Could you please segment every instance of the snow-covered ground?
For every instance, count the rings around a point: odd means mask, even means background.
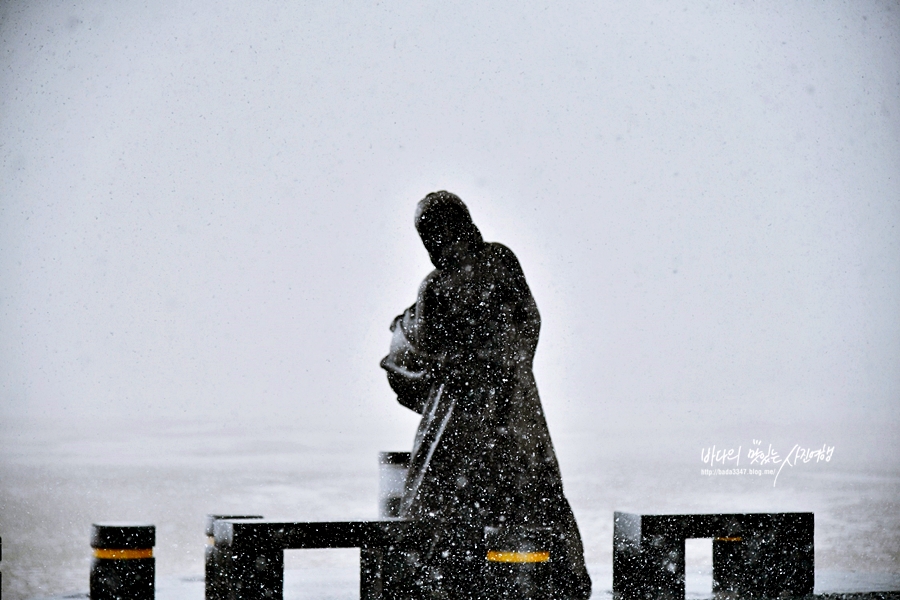
[[[89,534],[91,522],[128,520],[156,523],[158,598],[201,597],[204,547],[204,514],[231,511],[302,520],[375,518],[377,511],[377,450],[404,450],[402,441],[384,448],[384,439],[324,431],[304,431],[301,423],[262,427],[246,422],[227,427],[198,424],[157,423],[130,434],[127,422],[110,423],[89,432],[79,428],[22,426],[3,429],[0,468],[0,535],[3,539],[3,597],[14,600],[86,591],[90,561]],[[700,477],[699,452],[695,462],[640,453],[624,458],[610,450],[612,442],[557,436],[567,493],[580,525],[597,598],[608,597],[611,587],[612,514],[614,510],[666,513],[813,511],[816,519],[816,592],[900,589],[900,510],[900,474],[887,469],[851,470],[836,463],[783,472],[775,488],[770,479]],[[357,554],[355,550],[287,551],[286,598],[342,598],[358,589]],[[702,598],[710,592],[710,548],[690,540],[687,547],[687,596]]]

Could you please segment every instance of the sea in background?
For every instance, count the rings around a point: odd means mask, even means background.
[[[296,520],[375,518],[379,451],[410,450],[417,415],[397,405],[378,363],[389,347],[391,318],[410,304],[432,265],[413,225],[416,200],[441,188],[461,195],[486,240],[502,242],[515,252],[543,318],[534,372],[599,599],[609,592],[613,511],[674,512],[815,512],[817,590],[900,586],[900,311],[900,9],[880,0],[721,2],[296,2],[96,0],[66,2],[0,1],[0,438],[0,521],[3,598],[22,600],[87,591],[92,521],[154,522],[160,593],[173,581],[202,588],[204,517],[209,512],[247,512]],[[317,599],[353,596],[354,551],[290,551],[286,579],[291,595],[302,580]],[[796,446],[834,449],[832,460],[798,464],[773,475],[703,476],[703,451],[740,449],[744,469],[752,446],[786,455]],[[688,580],[709,567],[709,543],[687,545]],[[708,595],[709,579],[691,591]]]
[[[242,419],[205,421],[199,419],[132,421],[122,418],[70,424],[58,419],[36,419],[0,424],[0,535],[3,541],[2,596],[8,600],[44,597],[87,590],[90,561],[89,534],[92,521],[146,521],[157,526],[156,564],[160,593],[176,579],[202,589],[205,514],[234,511],[297,520],[369,519],[377,517],[378,451],[409,449],[400,436],[391,448],[379,432],[361,436],[359,427],[328,431],[299,422],[267,422],[251,416]],[[860,584],[900,590],[900,471],[889,461],[852,464],[842,459],[839,446],[830,462],[800,464],[783,470],[775,486],[771,476],[701,476],[701,447],[689,453],[675,441],[588,436],[565,431],[555,436],[566,492],[578,520],[597,598],[610,595],[613,510],[655,513],[769,512],[814,511],[817,591],[851,591]],[[357,550],[287,551],[286,597],[352,597],[357,588]],[[710,545],[689,540],[687,554],[689,596],[702,597],[709,586]]]

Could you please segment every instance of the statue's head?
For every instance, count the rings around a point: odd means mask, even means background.
[[[438,268],[445,268],[458,262],[466,253],[476,249],[484,243],[481,234],[473,222],[466,206],[458,196],[445,191],[437,191],[429,194],[418,203],[415,215],[415,226],[428,252],[432,262]]]

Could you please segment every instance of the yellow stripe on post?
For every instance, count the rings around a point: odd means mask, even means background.
[[[492,562],[515,563],[532,563],[547,562],[550,557],[550,553],[545,551],[543,552],[526,552],[504,551],[487,551],[487,561]]]
[[[153,552],[152,548],[144,549],[110,549],[94,548],[94,557],[101,559],[138,559],[153,558]]]
[[[715,539],[715,541],[722,542],[738,542],[742,541],[742,537],[718,537],[713,539]]]

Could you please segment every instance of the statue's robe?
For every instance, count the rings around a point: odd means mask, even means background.
[[[391,352],[382,362],[400,403],[423,415],[414,442],[401,510],[402,518],[429,519],[446,525],[435,538],[431,551],[420,559],[423,569],[418,582],[431,590],[430,597],[451,598],[466,597],[458,588],[466,586],[466,562],[484,557],[461,557],[458,552],[473,540],[454,539],[462,524],[477,532],[484,526],[551,528],[563,556],[552,555],[554,597],[584,599],[590,596],[591,583],[584,564],[582,543],[572,511],[564,495],[560,473],[531,368],[540,330],[540,316],[518,261],[509,249],[497,243],[481,243],[455,264],[431,272],[421,284],[416,303],[394,320]]]

